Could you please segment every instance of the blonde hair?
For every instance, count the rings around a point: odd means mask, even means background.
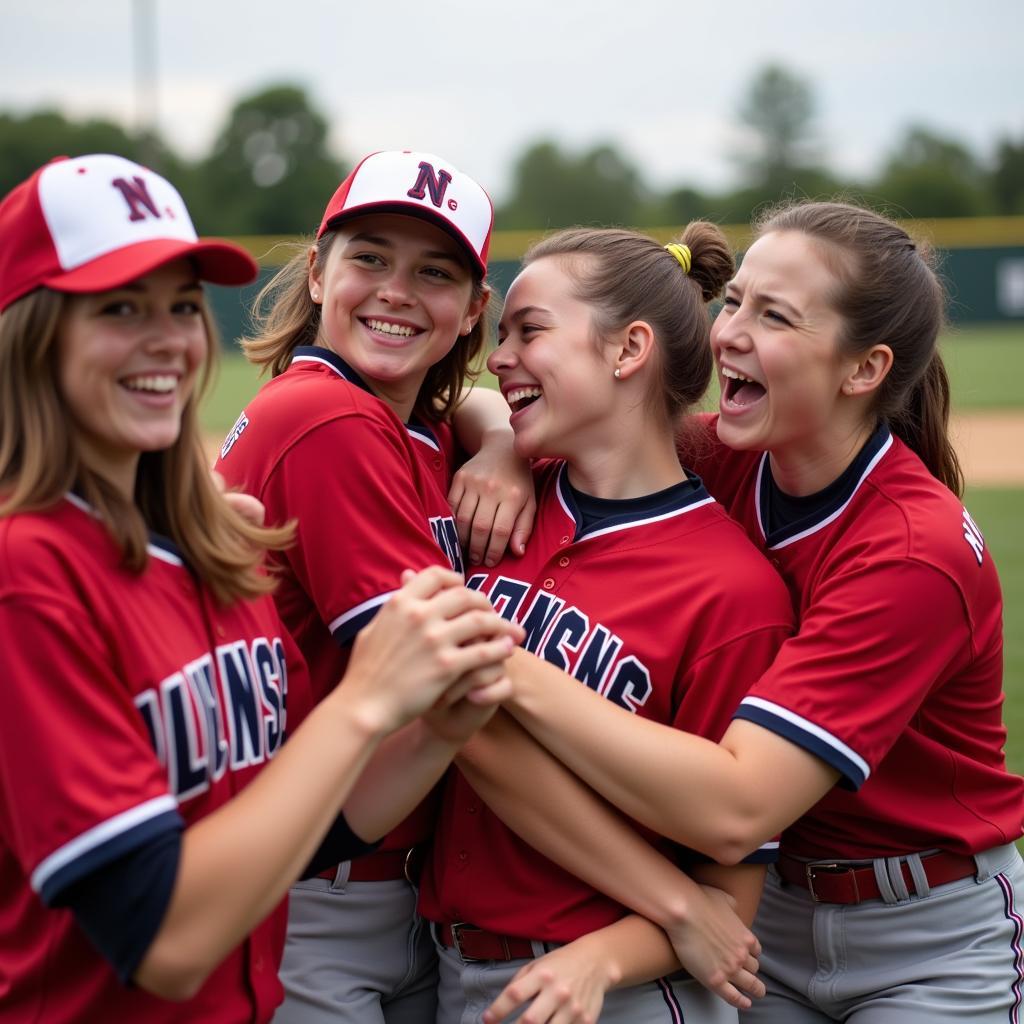
[[[275,582],[260,568],[265,550],[285,547],[292,538],[294,527],[270,529],[252,525],[231,509],[215,486],[203,451],[196,409],[210,382],[218,335],[205,303],[201,306],[210,352],[199,385],[184,408],[178,440],[166,450],[142,453],[138,468],[133,502],[84,462],[77,441],[78,429],[59,393],[57,355],[57,333],[68,301],[65,295],[42,287],[12,304],[0,316],[0,517],[52,506],[73,488],[92,506],[122,552],[123,566],[131,572],[142,573],[148,561],[147,544],[150,529],[171,539],[218,600],[225,604],[271,591]]]
[[[315,242],[311,239],[294,247],[296,252],[259,292],[250,311],[253,331],[241,340],[241,346],[248,360],[275,377],[287,370],[295,347],[318,344],[321,307],[312,301],[308,287],[308,255],[311,245],[316,247],[315,266],[322,271],[326,264],[337,233],[331,229]],[[457,338],[450,351],[428,370],[416,400],[413,413],[424,419],[439,420],[449,417],[460,402],[464,383],[475,381],[482,369],[481,357],[489,337],[491,319],[485,311],[469,334]],[[485,280],[474,272],[473,281],[473,299],[481,297],[488,289]]]

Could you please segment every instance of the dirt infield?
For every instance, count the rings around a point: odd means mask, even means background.
[[[1018,410],[974,412],[954,417],[951,432],[952,439],[962,463],[968,485],[982,486],[1024,486],[1024,411]]]

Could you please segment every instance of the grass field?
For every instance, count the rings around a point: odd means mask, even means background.
[[[971,488],[965,502],[984,533],[999,570],[1004,592],[1006,720],[1009,733],[1008,756],[1012,769],[1024,774],[1024,529],[1024,489]],[[1024,327],[1002,326],[961,328],[946,336],[943,349],[952,384],[955,408],[961,411],[1024,407]],[[203,409],[204,426],[215,436],[224,436],[260,383],[254,371],[239,354],[227,354],[222,360],[217,382]]]
[[[1008,732],[1007,756],[1011,770],[1024,775],[1024,533],[1020,525],[1024,520],[1024,490],[991,489],[971,488],[965,499],[972,516],[981,528],[999,571],[1004,597],[1004,687],[1006,694],[1004,717]]]

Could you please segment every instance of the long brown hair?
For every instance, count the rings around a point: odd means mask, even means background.
[[[964,484],[961,466],[948,437],[950,394],[948,377],[938,347],[938,338],[944,323],[945,293],[936,271],[936,257],[928,246],[911,238],[900,225],[873,211],[844,202],[815,202],[801,201],[767,211],[754,225],[756,238],[777,231],[799,231],[815,241],[839,285],[830,301],[845,323],[840,343],[850,354],[857,354],[880,342],[892,348],[893,365],[879,388],[872,413],[887,420],[894,433],[916,452],[934,476],[960,497]]]
[[[315,265],[322,273],[337,235],[337,231],[329,230],[317,241],[310,240],[295,247],[294,255],[260,290],[249,313],[254,330],[240,342],[247,359],[275,377],[286,370],[297,346],[317,344],[320,329],[321,307],[311,299],[308,286],[308,253],[311,245],[316,245]],[[482,370],[481,357],[489,336],[491,319],[486,309],[469,334],[458,338],[449,352],[429,369],[420,388],[413,412],[422,419],[437,420],[449,418],[461,400],[464,382],[473,382]],[[475,300],[485,294],[487,286],[482,277],[474,272],[472,296]]]
[[[57,338],[68,296],[41,287],[10,305],[0,317],[0,517],[50,507],[74,488],[91,505],[122,551],[124,567],[139,574],[148,562],[147,545],[149,530],[169,537],[182,551],[186,560],[223,604],[270,591],[274,581],[260,569],[264,550],[282,548],[292,539],[293,527],[269,529],[249,524],[228,506],[213,482],[201,442],[196,408],[209,384],[219,337],[204,302],[202,310],[210,350],[199,385],[184,408],[178,440],[166,450],[142,453],[138,467],[134,501],[126,499],[111,483],[88,467],[77,444],[78,429],[61,397],[58,381]]]
[[[691,265],[687,275],[676,257],[652,237],[624,229],[574,228],[556,232],[530,248],[524,258],[524,265],[547,256],[587,256],[588,261],[567,261],[567,272],[575,279],[577,296],[593,308],[598,338],[635,321],[644,321],[653,328],[660,352],[660,408],[670,423],[702,398],[711,378],[713,363],[709,341],[710,319],[707,303],[718,295],[735,270],[733,256],[725,235],[714,225],[700,220],[687,225],[679,240],[690,249]]]

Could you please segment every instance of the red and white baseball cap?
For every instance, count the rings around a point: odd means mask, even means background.
[[[316,238],[346,219],[373,212],[387,212],[417,216],[437,224],[464,247],[475,269],[485,276],[493,219],[493,208],[489,197],[482,187],[447,161],[433,154],[406,150],[377,152],[365,157],[338,188],[328,204]]]
[[[187,257],[193,260],[201,278],[218,284],[237,285],[253,280],[259,271],[255,262],[242,248],[221,239],[199,239],[180,194],[169,182],[152,171],[117,155],[97,154],[72,159],[61,157],[47,164],[14,189],[0,202],[0,311],[38,287],[45,286],[58,291],[79,293],[110,290],[144,275],[170,260]]]

